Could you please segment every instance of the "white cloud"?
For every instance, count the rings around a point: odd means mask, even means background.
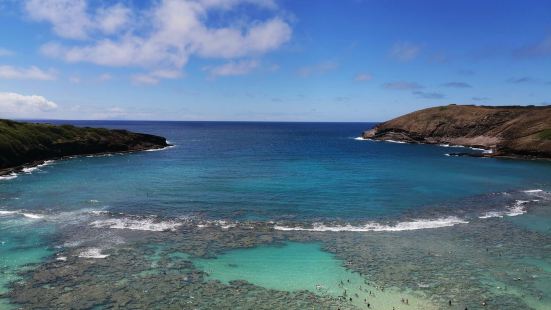
[[[132,81],[137,84],[153,85],[158,83],[160,79],[174,79],[178,78],[182,76],[181,72],[177,70],[157,70],[146,74],[137,74],[132,76]]]
[[[0,79],[20,79],[43,80],[56,80],[56,75],[52,70],[46,71],[34,66],[27,68],[19,68],[7,65],[2,65],[4,66],[0,66]]]
[[[81,82],[81,78],[78,76],[71,76],[70,78],[69,76],[69,81],[74,84],[79,84]]]
[[[30,0],[26,2],[25,9],[31,18],[38,21],[46,21],[51,23],[56,34],[65,38],[78,39],[82,39],[86,37],[86,29],[91,24],[86,13],[86,0]]]
[[[0,92],[0,105],[1,117],[22,117],[35,116],[41,112],[48,112],[57,109],[58,105],[52,101],[50,101],[41,96],[35,95],[23,95],[11,92]]]
[[[132,80],[135,84],[150,85],[154,85],[158,83],[159,81],[158,79],[150,75],[146,74],[137,74],[132,76]]]
[[[208,71],[211,77],[232,76],[245,75],[253,70],[258,67],[259,63],[255,60],[242,60],[236,61],[229,62],[219,66],[205,68],[206,71]]]
[[[358,81],[369,81],[373,79],[372,75],[365,73],[360,73],[356,75],[355,80]]]
[[[0,47],[0,57],[8,56],[12,56],[14,53],[13,51]]]
[[[401,42],[396,42],[393,46],[390,51],[390,56],[396,60],[403,62],[407,62],[412,60],[416,58],[419,54],[421,50],[421,46],[413,43],[403,41]]]
[[[45,20],[52,24],[55,32],[61,37],[83,39],[85,42],[73,42],[72,44],[51,42],[42,46],[41,51],[47,56],[63,59],[68,62],[88,62],[105,66],[130,67],[140,67],[155,71],[180,71],[192,56],[220,59],[235,59],[260,55],[275,50],[290,40],[292,32],[291,26],[281,17],[274,0],[160,0],[147,9],[131,9],[120,4],[92,12],[87,9],[86,1],[80,0],[74,3],[71,16],[65,13],[54,13],[56,6],[64,7],[70,0],[56,0],[48,1],[30,0],[26,5],[29,15],[37,20]],[[243,4],[253,5],[265,9],[272,15],[261,20],[247,21],[240,19],[227,22],[221,26],[212,26],[209,22],[209,17],[214,10],[231,10]],[[166,77],[158,75],[156,79]]]
[[[87,0],[28,0],[24,6],[29,16],[34,20],[48,22],[52,24],[54,32],[61,37],[72,39],[85,39],[89,38],[90,34],[98,31],[107,34],[111,34],[118,30],[129,21],[131,10],[121,4],[117,4],[110,7],[100,7],[94,12],[89,12]]]
[[[96,17],[97,28],[103,32],[107,34],[112,34],[127,25],[130,20],[131,10],[121,4],[117,4],[111,7],[98,9]]]

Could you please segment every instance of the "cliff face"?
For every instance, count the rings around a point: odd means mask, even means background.
[[[450,105],[421,110],[402,116],[380,124],[371,130],[362,133],[365,139],[406,141],[412,143],[451,144],[485,148],[494,150],[493,156],[511,156],[551,158],[551,106],[539,107],[502,107]]]
[[[168,146],[165,138],[153,135],[134,133],[124,130],[111,130],[100,128],[82,128],[69,125],[60,125],[25,123],[6,120],[0,120],[0,174],[12,168],[41,161],[76,155],[135,151],[160,148]]]

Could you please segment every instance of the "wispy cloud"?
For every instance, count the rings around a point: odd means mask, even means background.
[[[373,76],[371,74],[365,73],[360,73],[356,75],[355,78],[356,81],[369,81],[373,79]]]
[[[405,41],[395,42],[390,51],[390,56],[394,59],[401,62],[408,62],[416,58],[420,54],[422,47],[420,45]]]
[[[72,39],[79,39],[83,40],[89,38],[93,32],[100,32],[104,34],[112,34],[119,30],[130,21],[131,10],[121,4],[117,4],[110,6],[101,7],[91,13],[89,12],[86,0],[30,0],[25,3],[25,8],[29,16],[33,20],[51,23],[54,31],[60,37]]]
[[[108,81],[112,79],[113,78],[111,74],[107,73],[102,73],[104,74],[100,74],[97,79],[102,82]]]
[[[508,79],[507,82],[512,83],[518,84],[523,83],[532,83],[537,82],[537,79],[530,77],[515,77]]]
[[[244,75],[249,73],[255,69],[259,66],[259,62],[255,60],[242,60],[238,61],[234,61],[223,64],[219,66],[207,67],[203,69],[208,72],[209,76],[213,78],[215,77],[232,76]]]
[[[450,60],[448,56],[442,52],[436,52],[431,55],[428,60],[430,64],[431,63],[440,64],[445,64],[450,62]]]
[[[145,8],[136,8],[119,3],[94,10],[89,9],[86,0],[58,0],[52,1],[30,0],[26,6],[26,10],[31,18],[50,23],[58,37],[76,39],[65,43],[49,42],[41,47],[42,53],[48,56],[62,59],[68,62],[87,62],[105,66],[124,67],[142,67],[152,71],[161,70],[181,70],[192,56],[212,59],[241,59],[245,57],[256,57],[279,48],[291,38],[292,30],[290,25],[272,0],[201,0],[197,1],[177,0],[165,0],[157,1]],[[246,22],[237,18],[217,27],[208,21],[212,11],[227,11],[235,9],[244,3],[266,10],[265,19]],[[144,81],[165,78],[161,76],[153,77],[137,79]]]
[[[8,79],[31,80],[56,80],[56,74],[51,70],[46,71],[39,68],[35,66],[33,66],[26,68],[20,68],[7,65],[2,65],[4,66],[0,66],[0,79]]]
[[[300,68],[297,70],[297,74],[302,77],[307,77],[315,75],[321,75],[334,70],[338,68],[338,63],[337,63],[333,61],[325,61],[320,63],[309,66],[305,66]]]
[[[464,82],[450,82],[442,84],[442,86],[446,87],[455,88],[469,88],[473,87],[469,84]]]
[[[425,87],[415,82],[399,81],[395,81],[397,82],[391,82],[383,84],[383,88],[393,90],[408,90],[421,89]]]
[[[474,101],[487,101],[491,99],[488,97],[472,97],[471,99]]]
[[[513,52],[513,56],[520,58],[526,58],[547,57],[551,57],[551,35],[549,35],[541,41],[533,44],[527,45],[517,49]]]
[[[71,76],[70,78],[69,76],[69,81],[74,84],[79,84],[81,82],[81,78],[78,76]]]
[[[14,55],[14,52],[8,49],[0,47],[0,57],[10,56]]]
[[[441,93],[433,92],[415,91],[412,92],[412,93],[417,96],[421,98],[428,99],[441,99],[445,98],[445,95]]]
[[[181,77],[182,73],[178,70],[156,70],[148,73],[136,74],[131,77],[131,79],[135,84],[139,84],[152,85],[158,84],[161,79],[175,79]]]

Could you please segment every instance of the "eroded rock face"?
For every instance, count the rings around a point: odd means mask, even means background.
[[[551,106],[539,107],[502,107],[450,105],[421,110],[402,116],[380,124],[374,128],[363,133],[363,138],[367,139],[404,141],[410,143],[451,144],[485,148],[494,150],[493,156],[519,156],[551,158]]]
[[[125,152],[161,148],[168,146],[166,139],[159,136],[129,132],[125,130],[112,130],[101,128],[77,127],[69,125],[60,125],[25,123],[6,120],[0,120],[0,174],[7,172],[12,168],[27,164],[39,163],[41,161],[69,156],[117,152]]]

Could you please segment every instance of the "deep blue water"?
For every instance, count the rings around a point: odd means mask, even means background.
[[[167,216],[199,215],[210,218],[239,219],[368,219],[400,216],[408,212],[421,210],[425,207],[450,203],[449,208],[456,207],[452,202],[468,197],[495,192],[549,187],[551,183],[551,163],[547,162],[461,157],[448,157],[444,155],[457,149],[428,145],[415,145],[355,140],[363,130],[371,128],[374,123],[271,123],[249,122],[163,122],[73,121],[76,125],[126,129],[165,136],[175,147],[162,151],[89,158],[83,157],[59,161],[30,174],[20,174],[16,179],[0,181],[1,210],[31,210],[53,212],[74,210],[101,206],[111,211],[129,214],[151,214]]]

